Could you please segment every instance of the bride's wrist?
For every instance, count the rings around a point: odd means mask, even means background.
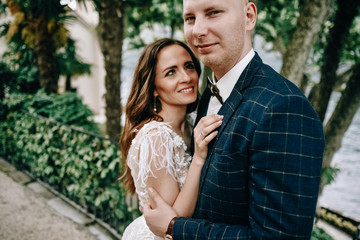
[[[205,161],[206,160],[198,156],[194,155],[193,157],[192,164],[193,164],[198,167],[202,168],[203,165]]]

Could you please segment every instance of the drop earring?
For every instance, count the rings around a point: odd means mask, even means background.
[[[153,110],[156,112],[157,112],[156,101],[156,96],[154,96],[154,106]]]

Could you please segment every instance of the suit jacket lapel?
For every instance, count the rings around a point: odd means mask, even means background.
[[[233,115],[236,109],[240,104],[243,98],[242,93],[245,89],[249,87],[253,79],[255,74],[262,63],[262,61],[256,52],[254,58],[250,62],[245,68],[234,87],[230,95],[227,100],[223,104],[218,113],[220,115],[224,115],[223,123],[219,131],[216,141],[223,131],[228,122]]]
[[[210,98],[210,91],[208,87],[207,86],[204,90],[200,100],[199,105],[197,111],[197,116],[194,124],[194,128],[195,128],[200,119],[204,116],[206,116],[207,111]],[[192,134],[190,150],[191,155],[194,155],[194,135]]]
[[[242,93],[241,92],[245,89],[249,87],[253,79],[255,74],[258,70],[261,65],[262,65],[262,61],[256,52],[254,57],[246,67],[239,78],[232,91],[230,95],[219,110],[218,114],[224,116],[222,124],[218,131],[219,131],[217,136],[209,145],[208,149],[209,149],[207,157],[203,167],[200,180],[199,191],[201,191],[205,181],[204,180],[207,174],[208,168],[210,164],[213,155],[215,151],[215,147],[217,142],[224,130],[229,121],[235,112],[235,111],[240,105],[243,99]],[[197,118],[196,123],[200,120],[201,117],[206,115],[207,110],[210,97],[210,92],[208,88],[206,88],[203,96],[205,99],[202,98],[201,101],[202,105],[199,104],[199,110]]]
[[[201,98],[200,102],[198,107],[197,116],[194,126],[196,126],[199,120],[204,116],[206,116],[207,110],[208,110],[208,106],[211,95],[210,96],[210,91],[208,87],[206,87]]]

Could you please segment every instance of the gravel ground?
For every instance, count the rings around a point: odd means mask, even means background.
[[[29,189],[22,185],[14,181],[9,177],[0,171],[0,239],[5,240],[62,240],[66,239],[83,240],[96,240],[96,237],[89,232],[86,228],[57,213],[55,210],[48,206],[45,199],[37,195]]]

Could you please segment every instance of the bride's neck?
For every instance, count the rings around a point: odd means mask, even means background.
[[[173,130],[181,136],[184,137],[186,133],[185,124],[186,108],[163,108],[159,115],[163,118],[164,122],[169,122],[172,127]]]

